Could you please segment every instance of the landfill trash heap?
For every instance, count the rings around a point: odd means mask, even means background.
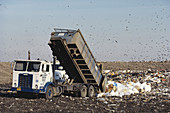
[[[125,95],[129,95],[141,93],[146,93],[153,92],[157,93],[164,90],[164,92],[169,92],[168,91],[170,84],[169,85],[170,77],[170,72],[164,71],[166,70],[160,71],[151,71],[151,69],[148,69],[148,71],[134,71],[130,70],[120,71],[104,70],[103,73],[107,76],[108,82],[106,88],[106,92],[100,93],[96,96],[99,97],[117,96],[121,97]],[[164,84],[164,86],[168,86],[163,88],[164,87],[160,84]],[[168,93],[166,94],[170,95]]]

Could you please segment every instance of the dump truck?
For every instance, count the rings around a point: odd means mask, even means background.
[[[79,29],[77,30],[63,29],[59,29],[55,28],[53,33],[52,31],[51,36],[49,43],[48,43],[51,48],[53,57],[60,61],[60,65],[61,64],[68,75],[71,82],[71,84],[64,86],[64,90],[72,92],[77,92],[83,97],[87,96],[92,97],[97,92],[104,92],[105,90],[106,85],[107,81],[107,77],[102,74],[102,66],[99,66],[96,61],[92,53],[83,36]],[[59,83],[54,83],[57,84]]]
[[[106,85],[107,81],[107,77],[102,74],[101,66],[98,65],[83,36],[79,29],[78,30],[60,29],[54,29],[55,32],[52,32],[50,40],[48,44],[52,51],[53,58],[53,62],[51,62],[40,60],[15,60],[15,62],[13,70],[13,74],[12,91],[23,92],[30,92],[40,94],[40,93],[45,94],[46,99],[51,99],[55,96],[59,96],[63,93],[69,93],[77,95],[77,96],[86,97],[86,96],[91,97],[95,96],[99,92],[104,92]]]

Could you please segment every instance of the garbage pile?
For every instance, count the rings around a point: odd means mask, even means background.
[[[148,93],[152,91],[154,92],[158,92],[162,90],[166,90],[163,92],[167,92],[168,91],[168,87],[164,88],[162,88],[161,89],[160,84],[164,84],[165,86],[169,86],[170,74],[170,72],[165,71],[167,70],[159,71],[153,71],[150,69],[147,70],[149,71],[136,71],[128,70],[120,71],[104,70],[104,72],[103,72],[108,78],[108,83],[106,87],[106,92],[97,94],[97,97],[104,97],[113,96],[117,96],[121,97],[125,95],[129,95],[143,93]],[[159,90],[158,88],[159,86]]]

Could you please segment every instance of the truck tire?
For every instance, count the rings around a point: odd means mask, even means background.
[[[94,97],[95,93],[95,89],[93,85],[90,85],[88,89],[88,97]]]
[[[56,89],[56,96],[60,96],[62,92],[62,88],[59,86],[57,86]]]
[[[80,91],[80,96],[82,97],[86,97],[87,95],[87,89],[86,85],[83,85]]]
[[[50,84],[47,88],[45,95],[45,97],[46,99],[51,100],[53,98],[54,92],[53,88]]]

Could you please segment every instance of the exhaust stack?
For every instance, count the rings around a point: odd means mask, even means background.
[[[28,52],[28,60],[30,60],[30,49]]]

